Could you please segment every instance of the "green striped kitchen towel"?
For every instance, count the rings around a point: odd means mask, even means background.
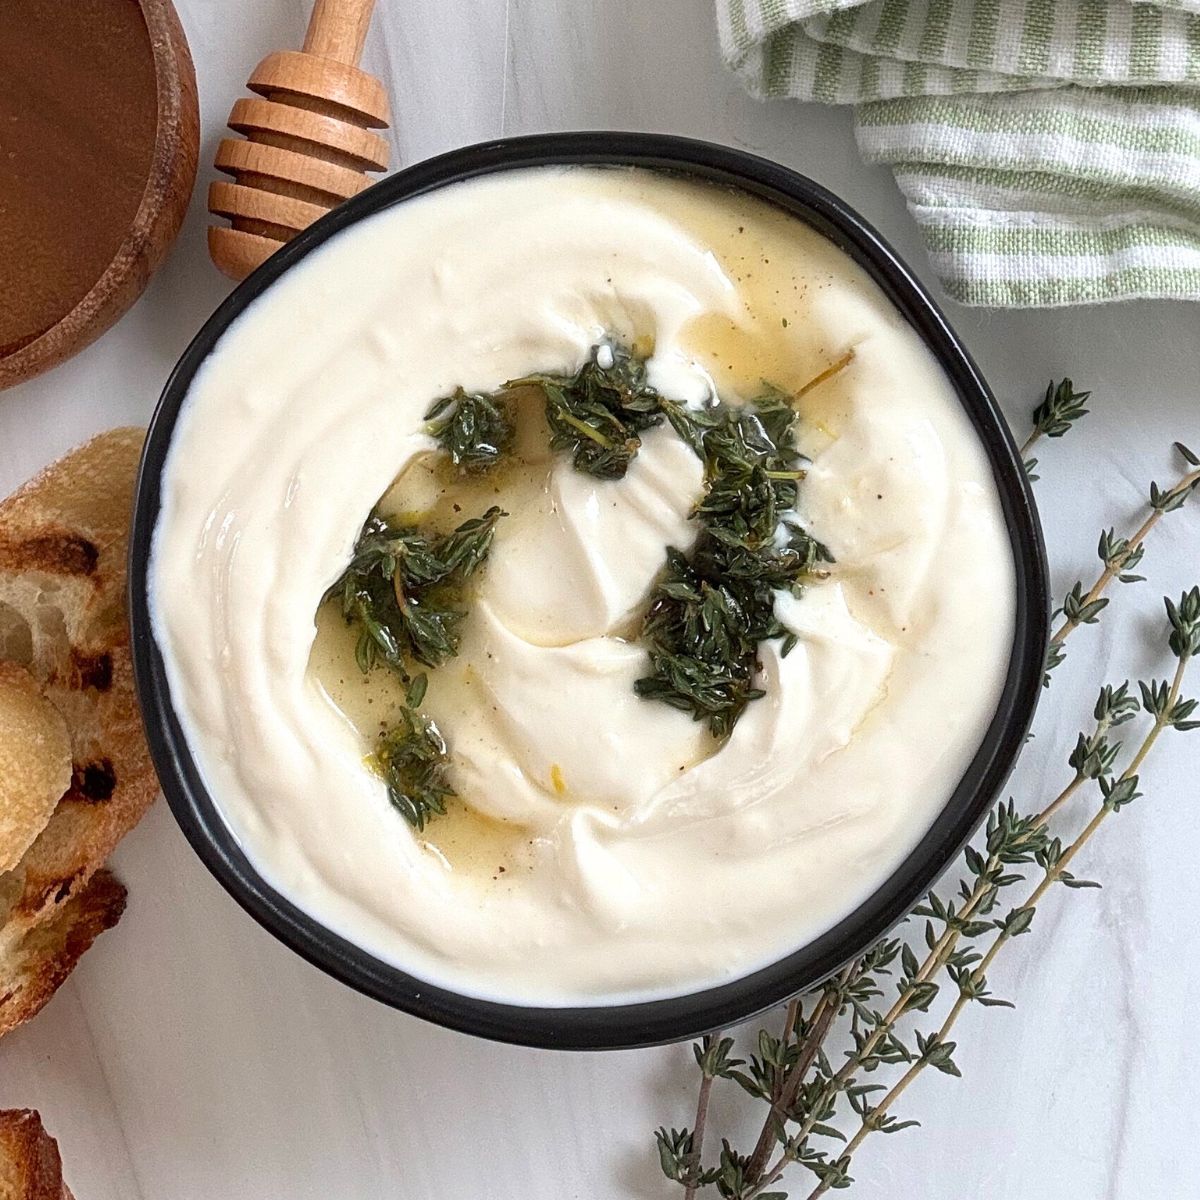
[[[963,303],[996,306],[1047,306],[1143,297],[1200,298],[1200,0],[838,0],[716,0],[723,55],[755,95],[855,104],[859,147],[869,161],[890,164],[928,243],[933,265],[950,295]]]

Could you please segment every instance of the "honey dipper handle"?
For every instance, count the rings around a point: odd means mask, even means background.
[[[303,46],[305,52],[336,60],[349,65],[356,65],[362,53],[375,0],[316,0]]]

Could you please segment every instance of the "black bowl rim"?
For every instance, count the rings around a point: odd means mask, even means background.
[[[1043,539],[1031,487],[1004,418],[977,367],[933,300],[881,236],[851,208],[817,183],[768,159],[712,143],[663,134],[588,131],[498,139],[458,149],[402,170],[333,210],[271,257],[221,304],[189,345],[167,381],[150,426],[139,474],[131,539],[129,583],[135,678],[151,751],[168,803],[183,833],[207,867],[234,899],[267,930],[312,964],[368,996],[442,1026],[500,1041],[539,1047],[583,1050],[629,1048],[681,1040],[741,1022],[819,983],[874,943],[905,917],[955,857],[989,811],[1025,739],[1041,689],[1048,631],[1049,592]],[[1001,699],[978,751],[934,823],[897,869],[857,909],[815,940],[747,976],[681,996],[633,1003],[579,1007],[537,1007],[494,1002],[438,987],[390,966],[329,930],[267,885],[248,862],[205,789],[174,713],[164,666],[150,623],[147,585],[152,536],[160,505],[160,477],[177,416],[191,380],[227,326],[286,270],[345,227],[393,205],[456,182],[504,170],[553,165],[632,166],[677,173],[741,189],[788,211],[833,241],[865,269],[929,347],[946,371],[988,455],[1010,535],[1017,587],[1013,648]]]

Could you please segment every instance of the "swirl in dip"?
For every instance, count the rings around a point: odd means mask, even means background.
[[[345,230],[282,277],[227,331],[193,383],[166,464],[151,569],[151,608],[176,710],[204,782],[248,857],[269,883],[339,935],[423,979],[473,995],[525,1004],[593,1004],[682,993],[729,980],[778,958],[831,927],[877,888],[928,828],[971,760],[994,713],[1012,648],[1015,574],[997,492],[973,428],[932,355],[865,274],[838,249],[795,219],[742,193],[634,169],[546,168],[497,174],[408,201]],[[364,756],[404,689],[387,670],[361,676],[345,633],[321,601],[345,568],[365,520],[390,488],[417,517],[441,504],[423,414],[457,386],[484,393],[532,372],[574,372],[604,337],[650,348],[648,380],[663,395],[692,406],[751,398],[766,380],[792,395],[850,350],[850,365],[798,398],[800,447],[812,464],[799,489],[798,518],[835,556],[828,577],[775,597],[775,616],[798,641],[785,657],[779,638],[761,643],[758,698],[722,743],[686,713],[633,693],[648,660],[636,632],[668,547],[689,548],[704,480],[700,460],[667,425],[649,432],[623,480],[594,479],[526,433],[522,470],[468,488],[507,509],[468,603],[459,655],[432,673],[423,706],[449,742],[449,777],[459,798],[420,833],[401,820]]]

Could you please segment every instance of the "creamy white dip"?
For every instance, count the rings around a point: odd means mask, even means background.
[[[438,985],[515,1003],[584,1004],[679,993],[742,975],[819,935],[870,895],[921,837],[962,775],[995,711],[1012,645],[1015,574],[999,502],[984,454],[940,367],[867,276],[831,244],[793,219],[744,195],[641,171],[569,168],[506,172],[407,202],[346,230],[282,278],[230,328],[193,382],[166,465],[151,568],[153,625],[167,664],[173,703],[206,784],[238,841],[264,878],[314,917],[377,956]],[[602,336],[652,341],[651,382],[679,401],[749,397],[763,378],[794,391],[850,349],[852,364],[798,402],[812,471],[801,485],[801,518],[838,560],[829,579],[777,600],[777,616],[800,640],[785,659],[774,641],[762,648],[764,699],[754,702],[716,754],[703,724],[631,690],[648,665],[644,650],[626,638],[662,565],[665,546],[690,546],[702,476],[696,457],[666,428],[650,433],[624,481],[596,481],[550,455],[500,526],[468,617],[460,656],[433,674],[425,704],[451,745],[451,778],[464,803],[418,836],[398,815],[363,759],[370,744],[314,647],[320,599],[344,569],[361,526],[399,471],[433,447],[420,430],[427,405],[459,385],[484,392],[532,371],[573,371]]]

